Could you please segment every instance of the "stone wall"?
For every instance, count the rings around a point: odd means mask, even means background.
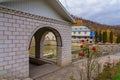
[[[68,22],[56,20],[44,17],[34,15],[18,11],[10,9],[4,7],[0,7],[0,76],[2,76],[2,78],[7,76],[18,77],[28,77],[29,75],[29,53],[28,49],[29,47],[30,41],[34,33],[39,29],[43,27],[44,27],[48,26],[53,28],[57,30],[60,34],[62,38],[62,51],[59,57],[61,61],[61,66],[63,66],[69,64],[71,61],[71,28],[69,27],[70,25]]]
[[[88,79],[85,79],[86,73],[86,68],[84,63],[86,62],[86,59],[81,59],[83,60],[79,60],[66,67],[64,67],[56,71],[41,77],[36,78],[35,80],[70,80],[70,77],[73,76],[75,80],[81,80],[80,71],[83,77],[83,80],[86,80]],[[108,63],[108,58],[109,56],[111,61],[110,64],[113,60],[117,62],[118,62],[120,58],[120,56],[110,55],[107,56],[101,57],[96,60],[101,64],[100,67],[102,68],[100,68],[102,72],[103,67],[104,63],[105,65],[107,61]],[[94,71],[92,75],[94,76],[92,77],[96,77],[98,73],[97,71]]]
[[[120,44],[109,44],[107,45],[99,44],[94,46],[98,46],[99,47],[99,51],[102,53],[103,52],[104,53],[105,52],[110,54],[114,54],[115,53],[120,52]],[[81,45],[81,43],[72,43],[72,46],[76,46],[76,47]]]
[[[118,52],[120,52],[120,45],[118,44],[112,44],[114,45],[111,44],[109,45],[99,45],[100,52],[103,54],[114,54]]]

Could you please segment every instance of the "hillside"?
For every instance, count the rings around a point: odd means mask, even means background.
[[[120,25],[114,26],[102,24],[88,20],[77,17],[72,15],[72,16],[76,21],[77,23],[73,25],[81,25],[86,26],[95,31],[104,30],[105,30],[109,29],[113,31],[115,35],[120,35]]]

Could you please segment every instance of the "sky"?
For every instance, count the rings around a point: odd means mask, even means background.
[[[110,25],[120,25],[120,0],[60,0],[60,1],[67,10],[68,12],[79,17],[90,20],[103,24]]]

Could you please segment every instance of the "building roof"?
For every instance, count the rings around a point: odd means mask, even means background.
[[[67,22],[75,23],[75,21],[70,15],[60,2],[59,0],[43,0],[46,2],[51,6],[49,7],[52,7],[56,12],[57,13],[63,18],[65,19],[63,20],[69,21]],[[0,0],[0,4],[2,5],[2,3],[12,3],[14,1],[21,1],[19,0]],[[34,1],[36,0],[32,0]],[[7,7],[9,7],[8,5]],[[24,1],[25,1],[26,0],[24,0]],[[4,5],[3,4],[3,6],[4,6]],[[10,6],[10,8],[11,8],[11,7]],[[48,14],[49,14],[49,13],[48,12]]]
[[[80,31],[91,31],[88,27],[84,26],[72,26],[72,31],[77,31],[75,32]]]

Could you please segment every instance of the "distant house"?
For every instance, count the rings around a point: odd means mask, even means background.
[[[50,40],[51,41],[55,41],[56,40],[55,36],[52,32],[48,32],[48,33],[45,37],[46,42],[47,41]]]
[[[93,41],[93,37],[91,35],[92,32],[88,27],[84,26],[72,26],[72,42],[79,42],[80,44],[81,40],[87,40],[88,39],[91,44]]]

